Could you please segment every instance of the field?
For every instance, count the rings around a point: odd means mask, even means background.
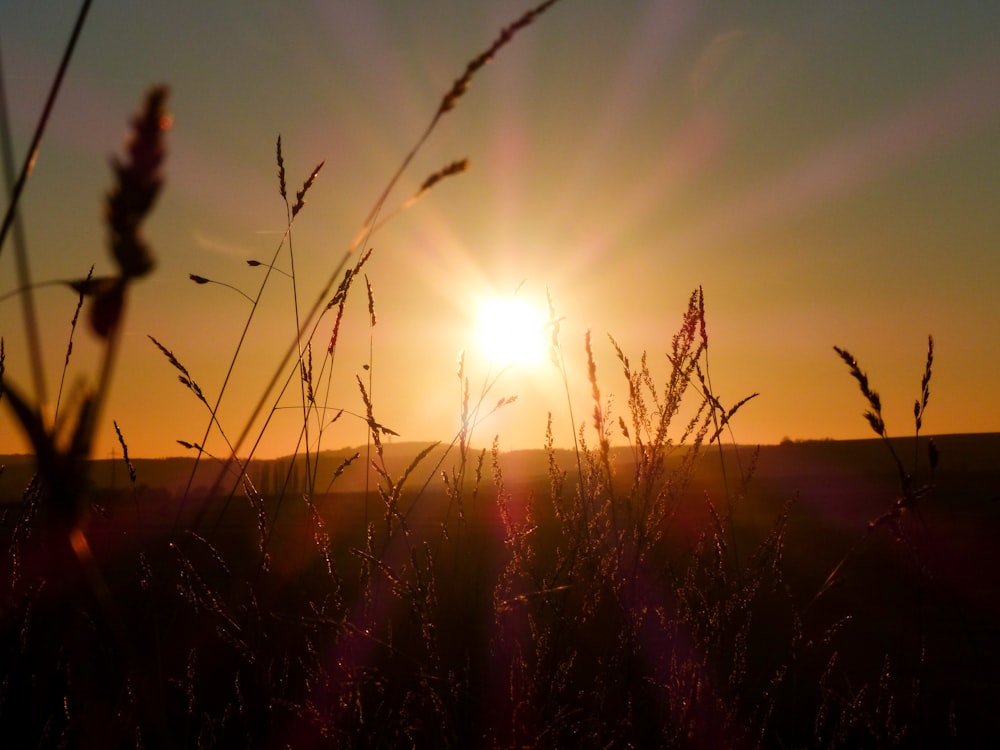
[[[497,473],[478,482],[475,494],[417,489],[433,463],[413,473],[414,489],[402,493],[387,536],[385,497],[363,492],[364,472],[344,473],[344,491],[314,498],[262,496],[256,509],[244,497],[177,520],[172,494],[146,489],[107,491],[82,523],[90,549],[84,557],[66,548],[59,582],[7,599],[4,618],[5,678],[2,719],[4,735],[100,746],[230,746],[291,747],[478,746],[978,746],[999,736],[990,712],[1000,694],[996,640],[1000,634],[997,488],[997,436],[938,436],[943,457],[934,490],[897,528],[866,529],[896,498],[880,441],[800,443],[763,448],[735,513],[732,537],[708,500],[726,496],[714,454],[700,456],[676,505],[663,520],[663,537],[619,588],[607,548],[576,549],[569,487],[553,496],[545,451],[497,454]],[[29,536],[13,547],[3,574],[31,580],[37,538]],[[420,446],[387,449],[386,467],[402,471]],[[613,452],[614,475],[626,485],[635,468],[623,450]],[[18,534],[13,504],[6,513],[5,544]],[[573,470],[572,452],[553,452],[560,472]],[[834,586],[814,598],[841,559]],[[737,449],[729,448],[724,460],[735,467]]]

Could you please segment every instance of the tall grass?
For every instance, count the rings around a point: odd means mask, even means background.
[[[856,610],[831,605],[831,592],[861,548],[850,548],[810,600],[789,578],[785,551],[797,516],[794,501],[785,502],[765,529],[755,528],[742,511],[751,500],[755,459],[723,446],[738,411],[754,394],[726,408],[712,387],[704,291],[693,290],[663,356],[628,353],[611,337],[627,399],[619,412],[596,365],[596,339],[565,343],[555,301],[549,297],[550,355],[565,392],[573,449],[558,450],[551,413],[544,441],[547,476],[529,485],[506,465],[500,437],[480,438],[489,417],[515,400],[498,394],[501,372],[474,389],[459,356],[456,434],[398,462],[384,439],[394,434],[373,390],[376,285],[366,274],[371,235],[396,212],[385,207],[402,172],[486,63],[555,1],[549,0],[512,22],[455,80],[312,304],[300,299],[292,230],[323,165],[311,169],[291,199],[280,137],[274,153],[287,226],[270,259],[247,261],[263,275],[250,307],[217,394],[206,394],[168,343],[150,337],[187,392],[205,407],[206,428],[190,447],[198,458],[176,508],[158,516],[139,489],[125,434],[113,423],[130,479],[128,496],[101,503],[88,478],[90,447],[110,381],[125,302],[133,281],[152,270],[152,253],[138,230],[161,185],[166,89],[152,89],[135,121],[126,159],[117,163],[106,215],[118,276],[71,282],[106,353],[91,393],[51,426],[30,399],[2,377],[5,352],[0,338],[0,395],[31,439],[38,467],[10,531],[2,575],[0,736],[22,747],[850,747],[920,743],[914,727],[954,727],[954,712],[926,719],[920,691],[924,652],[901,667],[899,654],[879,653],[874,670],[844,652]],[[245,424],[222,426],[220,410],[272,273],[290,279],[289,341]],[[351,415],[335,405],[334,363],[342,336],[354,331],[345,303],[364,279],[370,360],[354,382],[364,409]],[[838,348],[870,407],[865,418],[886,444],[899,475],[900,499],[863,534],[888,527],[902,537],[900,517],[929,492],[904,465],[887,436],[879,397],[851,355]],[[263,483],[255,449],[287,394],[296,394],[302,429],[282,477]],[[341,418],[363,420],[369,445],[331,467],[320,459]],[[574,404],[567,361],[585,361],[591,404]],[[361,496],[335,491],[356,462],[374,477]],[[459,159],[429,176],[399,210],[468,166]],[[914,415],[918,439],[929,398],[933,346],[931,341]],[[218,464],[211,486],[197,492],[194,473],[203,459]],[[231,293],[228,282],[191,274],[201,293]],[[713,448],[721,463],[709,490],[701,485]],[[213,457],[205,447],[216,432],[226,452]],[[63,371],[70,366],[75,315]]]

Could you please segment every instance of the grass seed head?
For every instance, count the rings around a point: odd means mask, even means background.
[[[111,160],[117,182],[106,199],[106,219],[111,238],[111,250],[123,278],[143,277],[151,270],[154,264],[150,250],[140,234],[140,226],[153,205],[162,185],[161,167],[165,154],[164,134],[171,126],[171,120],[165,108],[169,89],[164,86],[156,86],[148,92],[142,109],[132,121],[132,131],[126,147],[126,160]]]
[[[304,207],[305,203],[304,199],[306,194],[311,187],[325,163],[325,161],[319,163],[304,183],[302,188],[296,194],[296,202],[292,208],[291,212],[293,217]]]
[[[285,172],[281,143],[281,137],[279,133],[276,143],[276,156],[278,169],[279,187],[279,191],[282,198],[287,201],[287,196]]]
[[[558,0],[547,0],[526,13],[509,25],[503,28],[500,34],[489,48],[468,62],[465,71],[454,83],[450,90],[443,97],[438,110],[438,116],[450,111],[454,108],[457,102],[466,92],[474,75],[483,67],[492,60],[496,53],[503,47],[507,45],[520,30],[529,25],[542,13],[549,9]]]
[[[418,195],[424,193],[429,190],[440,181],[448,177],[463,173],[469,169],[469,159],[463,159],[454,161],[426,178],[418,190]]]

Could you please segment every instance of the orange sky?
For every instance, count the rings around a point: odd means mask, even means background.
[[[475,391],[490,373],[475,341],[475,314],[482,297],[513,293],[542,306],[549,287],[561,316],[577,422],[591,413],[582,332],[592,328],[602,393],[624,408],[627,392],[605,335],[610,332],[635,360],[646,349],[658,374],[692,288],[705,288],[713,384],[725,405],[758,391],[733,424],[739,442],[868,436],[863,399],[831,347],[851,349],[882,394],[890,434],[909,435],[930,333],[938,347],[925,432],[937,433],[1000,430],[997,284],[1000,280],[1000,84],[997,4],[914,2],[899,10],[865,3],[833,4],[563,0],[502,50],[434,133],[387,204],[400,205],[428,174],[457,158],[470,158],[470,172],[446,181],[375,235],[367,273],[374,290],[378,324],[370,332],[364,282],[355,287],[342,328],[328,404],[361,413],[355,376],[371,377],[376,419],[408,440],[451,439],[462,401],[454,367],[463,348]],[[85,27],[22,205],[32,276],[38,282],[112,271],[99,212],[111,180],[107,158],[121,151],[126,124],[149,84],[169,83],[173,116],[164,192],[146,229],[159,265],[133,289],[118,367],[96,453],[107,457],[117,442],[110,420],[118,420],[134,456],[182,453],[176,440],[201,441],[208,415],[146,336],[152,335],[173,351],[214,402],[250,307],[242,296],[221,286],[192,284],[190,272],[256,293],[263,273],[244,262],[273,256],[285,226],[285,207],[278,194],[273,142],[281,133],[290,188],[295,190],[319,161],[326,161],[291,234],[301,309],[315,300],[376,198],[458,74],[528,4],[434,1],[255,4],[221,1],[96,5]],[[74,3],[44,0],[0,7],[0,39],[15,151],[22,158],[77,10]],[[296,330],[288,278],[271,278],[218,414],[227,435],[239,435]],[[504,372],[487,401],[514,394],[519,399],[477,429],[481,445],[499,433],[504,448],[542,446],[547,411],[554,412],[557,443],[569,444],[571,431],[558,372],[545,362]],[[49,413],[54,403],[76,300],[66,288],[46,287],[35,294],[43,329]],[[20,304],[0,301],[0,334],[5,339],[6,378],[31,392]],[[275,411],[258,452],[268,457],[292,452],[301,422],[297,383]],[[98,346],[81,326],[64,388],[66,409],[95,376]],[[364,443],[364,423],[347,415],[323,434],[326,448]],[[0,408],[0,454],[25,449],[7,410]],[[17,287],[10,240],[0,251],[0,295]],[[224,455],[224,441],[214,433],[207,447]],[[332,320],[324,319],[318,339],[325,347]],[[290,271],[287,242],[277,265]]]

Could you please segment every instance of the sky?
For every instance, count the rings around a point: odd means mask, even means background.
[[[607,334],[636,362],[645,350],[656,378],[666,377],[669,345],[693,289],[704,289],[712,385],[724,406],[759,392],[733,419],[733,438],[742,443],[870,437],[863,398],[832,347],[850,349],[881,395],[889,434],[910,435],[930,333],[936,347],[926,434],[1000,430],[1000,303],[1000,211],[1000,2],[774,2],[562,0],[505,46],[433,132],[387,201],[386,211],[403,204],[429,174],[457,159],[469,158],[470,170],[443,182],[372,235],[367,273],[377,317],[372,328],[363,279],[347,303],[325,405],[346,415],[323,430],[321,448],[365,443],[358,378],[370,389],[375,419],[406,440],[452,440],[461,420],[462,392],[455,365],[462,350],[473,403],[487,383],[486,412],[502,397],[518,397],[476,427],[473,442],[510,449],[543,446],[549,411],[556,444],[570,445],[573,432],[560,373],[546,360],[503,368],[489,360],[477,333],[477,310],[489,298],[513,296],[543,309],[548,289],[558,313],[576,424],[592,413],[583,332],[591,329],[601,395],[622,415],[628,393]],[[218,395],[251,307],[245,296],[221,284],[194,285],[192,272],[256,296],[264,274],[248,258],[294,267],[300,311],[317,300],[387,182],[426,127],[455,78],[529,3],[448,0],[174,2],[93,4],[21,203],[32,280],[37,282],[113,273],[102,221],[102,200],[111,184],[109,157],[122,151],[128,123],[149,85],[168,83],[172,119],[163,192],[144,230],[156,254],[156,270],[131,288],[121,347],[94,455],[120,454],[111,420],[117,422],[134,457],[184,454],[177,441],[202,442],[210,415],[147,336],[170,348],[212,403]],[[257,403],[271,414],[256,455],[267,457],[292,453],[302,425],[299,381],[279,400],[264,394],[297,330],[291,281],[277,272],[268,280],[218,411],[219,422],[231,443],[243,432]],[[77,2],[40,0],[0,5],[0,42],[14,151],[21,162],[78,11]],[[77,298],[66,287],[37,289],[45,364],[45,414],[53,415]],[[101,346],[82,323],[76,331],[59,410],[65,418],[97,379]],[[7,380],[33,395],[20,304],[15,296],[0,303]],[[280,133],[290,192],[324,163],[286,242],[286,208],[278,192],[275,141]],[[0,403],[0,453],[23,452],[27,444]],[[9,238],[0,252],[0,295],[17,288],[13,247]],[[329,315],[319,322],[315,368],[333,328]],[[225,456],[225,440],[213,431],[205,448]]]

